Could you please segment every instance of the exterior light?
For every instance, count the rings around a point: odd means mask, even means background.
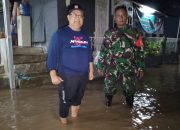
[[[139,9],[142,13],[147,14],[153,14],[156,10],[147,6],[141,5],[141,7]]]

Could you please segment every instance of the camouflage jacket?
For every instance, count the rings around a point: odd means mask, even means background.
[[[98,69],[99,69],[103,72],[107,71],[107,69],[121,70],[119,71],[123,73],[130,72],[135,72],[138,70],[144,70],[145,66],[144,61],[144,54],[143,45],[139,46],[137,44],[137,39],[138,41],[140,37],[140,33],[137,30],[130,27],[131,26],[126,25],[125,27],[121,29],[115,28],[109,30],[105,32],[104,37],[104,39],[101,47],[97,65]],[[142,43],[142,38],[141,41]]]

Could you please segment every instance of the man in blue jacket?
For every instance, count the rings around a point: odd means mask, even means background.
[[[93,71],[93,59],[92,54],[91,43],[88,35],[85,30],[81,28],[83,24],[84,18],[84,12],[82,8],[79,4],[73,4],[68,7],[67,14],[67,18],[69,23],[68,26],[63,27],[57,30],[53,35],[49,45],[48,56],[48,60],[47,62],[50,73],[51,80],[54,85],[59,85],[59,113],[60,119],[63,124],[67,124],[67,119],[69,112],[69,108],[71,108],[71,116],[77,118],[82,98],[84,94],[85,89],[87,80],[91,80],[94,78]]]

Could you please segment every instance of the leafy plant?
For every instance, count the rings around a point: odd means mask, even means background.
[[[164,39],[165,39],[163,36],[162,38],[154,40],[155,39],[151,40],[153,39],[149,40],[148,40],[144,43],[146,43],[145,46],[145,56],[156,56],[161,54],[162,50],[162,46],[164,43]]]

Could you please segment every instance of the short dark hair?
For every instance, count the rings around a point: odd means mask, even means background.
[[[125,5],[119,5],[121,6],[117,6],[115,9],[114,13],[118,12],[117,11],[121,9],[122,10],[124,10],[128,15],[127,9]]]

